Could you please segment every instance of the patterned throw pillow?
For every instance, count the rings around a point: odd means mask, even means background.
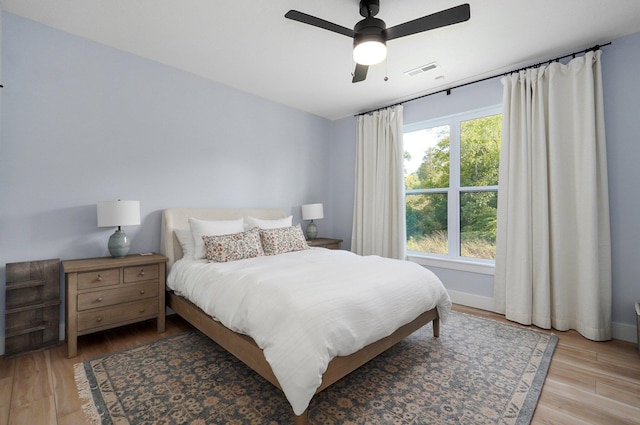
[[[296,226],[273,229],[260,229],[259,232],[262,245],[265,255],[273,255],[296,251],[309,249],[309,247],[299,224],[295,225]]]
[[[207,235],[227,235],[245,231],[243,217],[236,220],[201,220],[192,217],[188,219],[189,225],[193,235],[194,243],[194,255],[195,259],[202,259],[206,257],[205,248],[203,241],[202,236]]]
[[[206,235],[202,236],[205,247],[206,257],[209,262],[226,262],[263,256],[264,252],[261,244],[259,231],[258,227],[244,232],[224,235]]]

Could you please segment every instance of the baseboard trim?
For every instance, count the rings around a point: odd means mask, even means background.
[[[493,311],[493,298],[478,295],[455,291],[447,290],[453,303],[484,310],[489,311]]]
[[[616,339],[636,343],[638,342],[637,338],[638,338],[636,326],[631,325],[623,323],[613,322],[612,325],[612,338]]]
[[[489,311],[494,311],[493,302],[493,298],[456,291],[448,290],[450,296],[453,303]],[[612,338],[634,343],[637,343],[637,330],[635,326],[623,323],[613,322],[612,325]]]

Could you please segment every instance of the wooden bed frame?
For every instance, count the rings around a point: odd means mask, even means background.
[[[262,351],[251,337],[232,331],[213,319],[193,303],[169,291],[167,295],[167,305],[178,314],[279,389],[280,385]],[[422,314],[411,322],[402,326],[392,334],[373,343],[350,355],[336,357],[330,362],[326,371],[323,375],[320,387],[316,390],[316,394],[371,360],[426,324],[433,322],[433,337],[439,337],[439,317],[435,308]],[[162,253],[169,258],[168,268],[183,255],[173,231],[177,229],[188,229],[188,218],[193,217],[205,220],[227,220],[250,216],[265,219],[275,219],[284,217],[282,210],[270,209],[167,209],[162,212],[162,224],[161,243]],[[308,409],[300,415],[294,415],[294,425],[307,424]]]

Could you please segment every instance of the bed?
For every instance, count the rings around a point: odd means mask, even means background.
[[[167,305],[174,311],[285,393],[292,407],[294,424],[306,424],[311,397],[367,362],[429,322],[433,322],[434,337],[439,336],[439,324],[451,308],[449,296],[439,280],[429,271],[411,263],[373,257],[360,257],[346,251],[331,251],[321,247],[224,263],[210,263],[206,260],[183,258],[182,244],[177,237],[190,231],[189,220],[224,221],[253,217],[269,222],[285,219],[284,211],[277,209],[174,209],[163,210],[162,217],[161,252],[168,257]],[[382,271],[395,266],[393,276],[401,275],[414,282],[388,288],[375,279],[385,280]],[[366,269],[379,272],[369,277],[352,267],[354,261]],[[376,291],[362,292],[354,282],[376,285]],[[332,323],[335,316],[342,320],[342,311],[347,319],[356,322],[342,328],[342,322]],[[361,305],[368,298],[378,303],[375,309]],[[425,299],[418,306],[405,300],[417,298]],[[216,284],[193,285],[203,279]],[[346,294],[332,295],[332,288]],[[344,308],[346,302],[353,302],[353,308]],[[224,303],[216,303],[216,299],[225,299]]]

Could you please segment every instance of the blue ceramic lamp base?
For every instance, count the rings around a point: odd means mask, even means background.
[[[109,239],[108,244],[108,248],[111,255],[115,258],[122,258],[126,256],[129,252],[131,247],[131,241],[124,231],[119,227],[115,232]]]
[[[306,228],[307,240],[312,240],[316,239],[318,232],[316,224],[315,224],[312,219],[311,221]]]

